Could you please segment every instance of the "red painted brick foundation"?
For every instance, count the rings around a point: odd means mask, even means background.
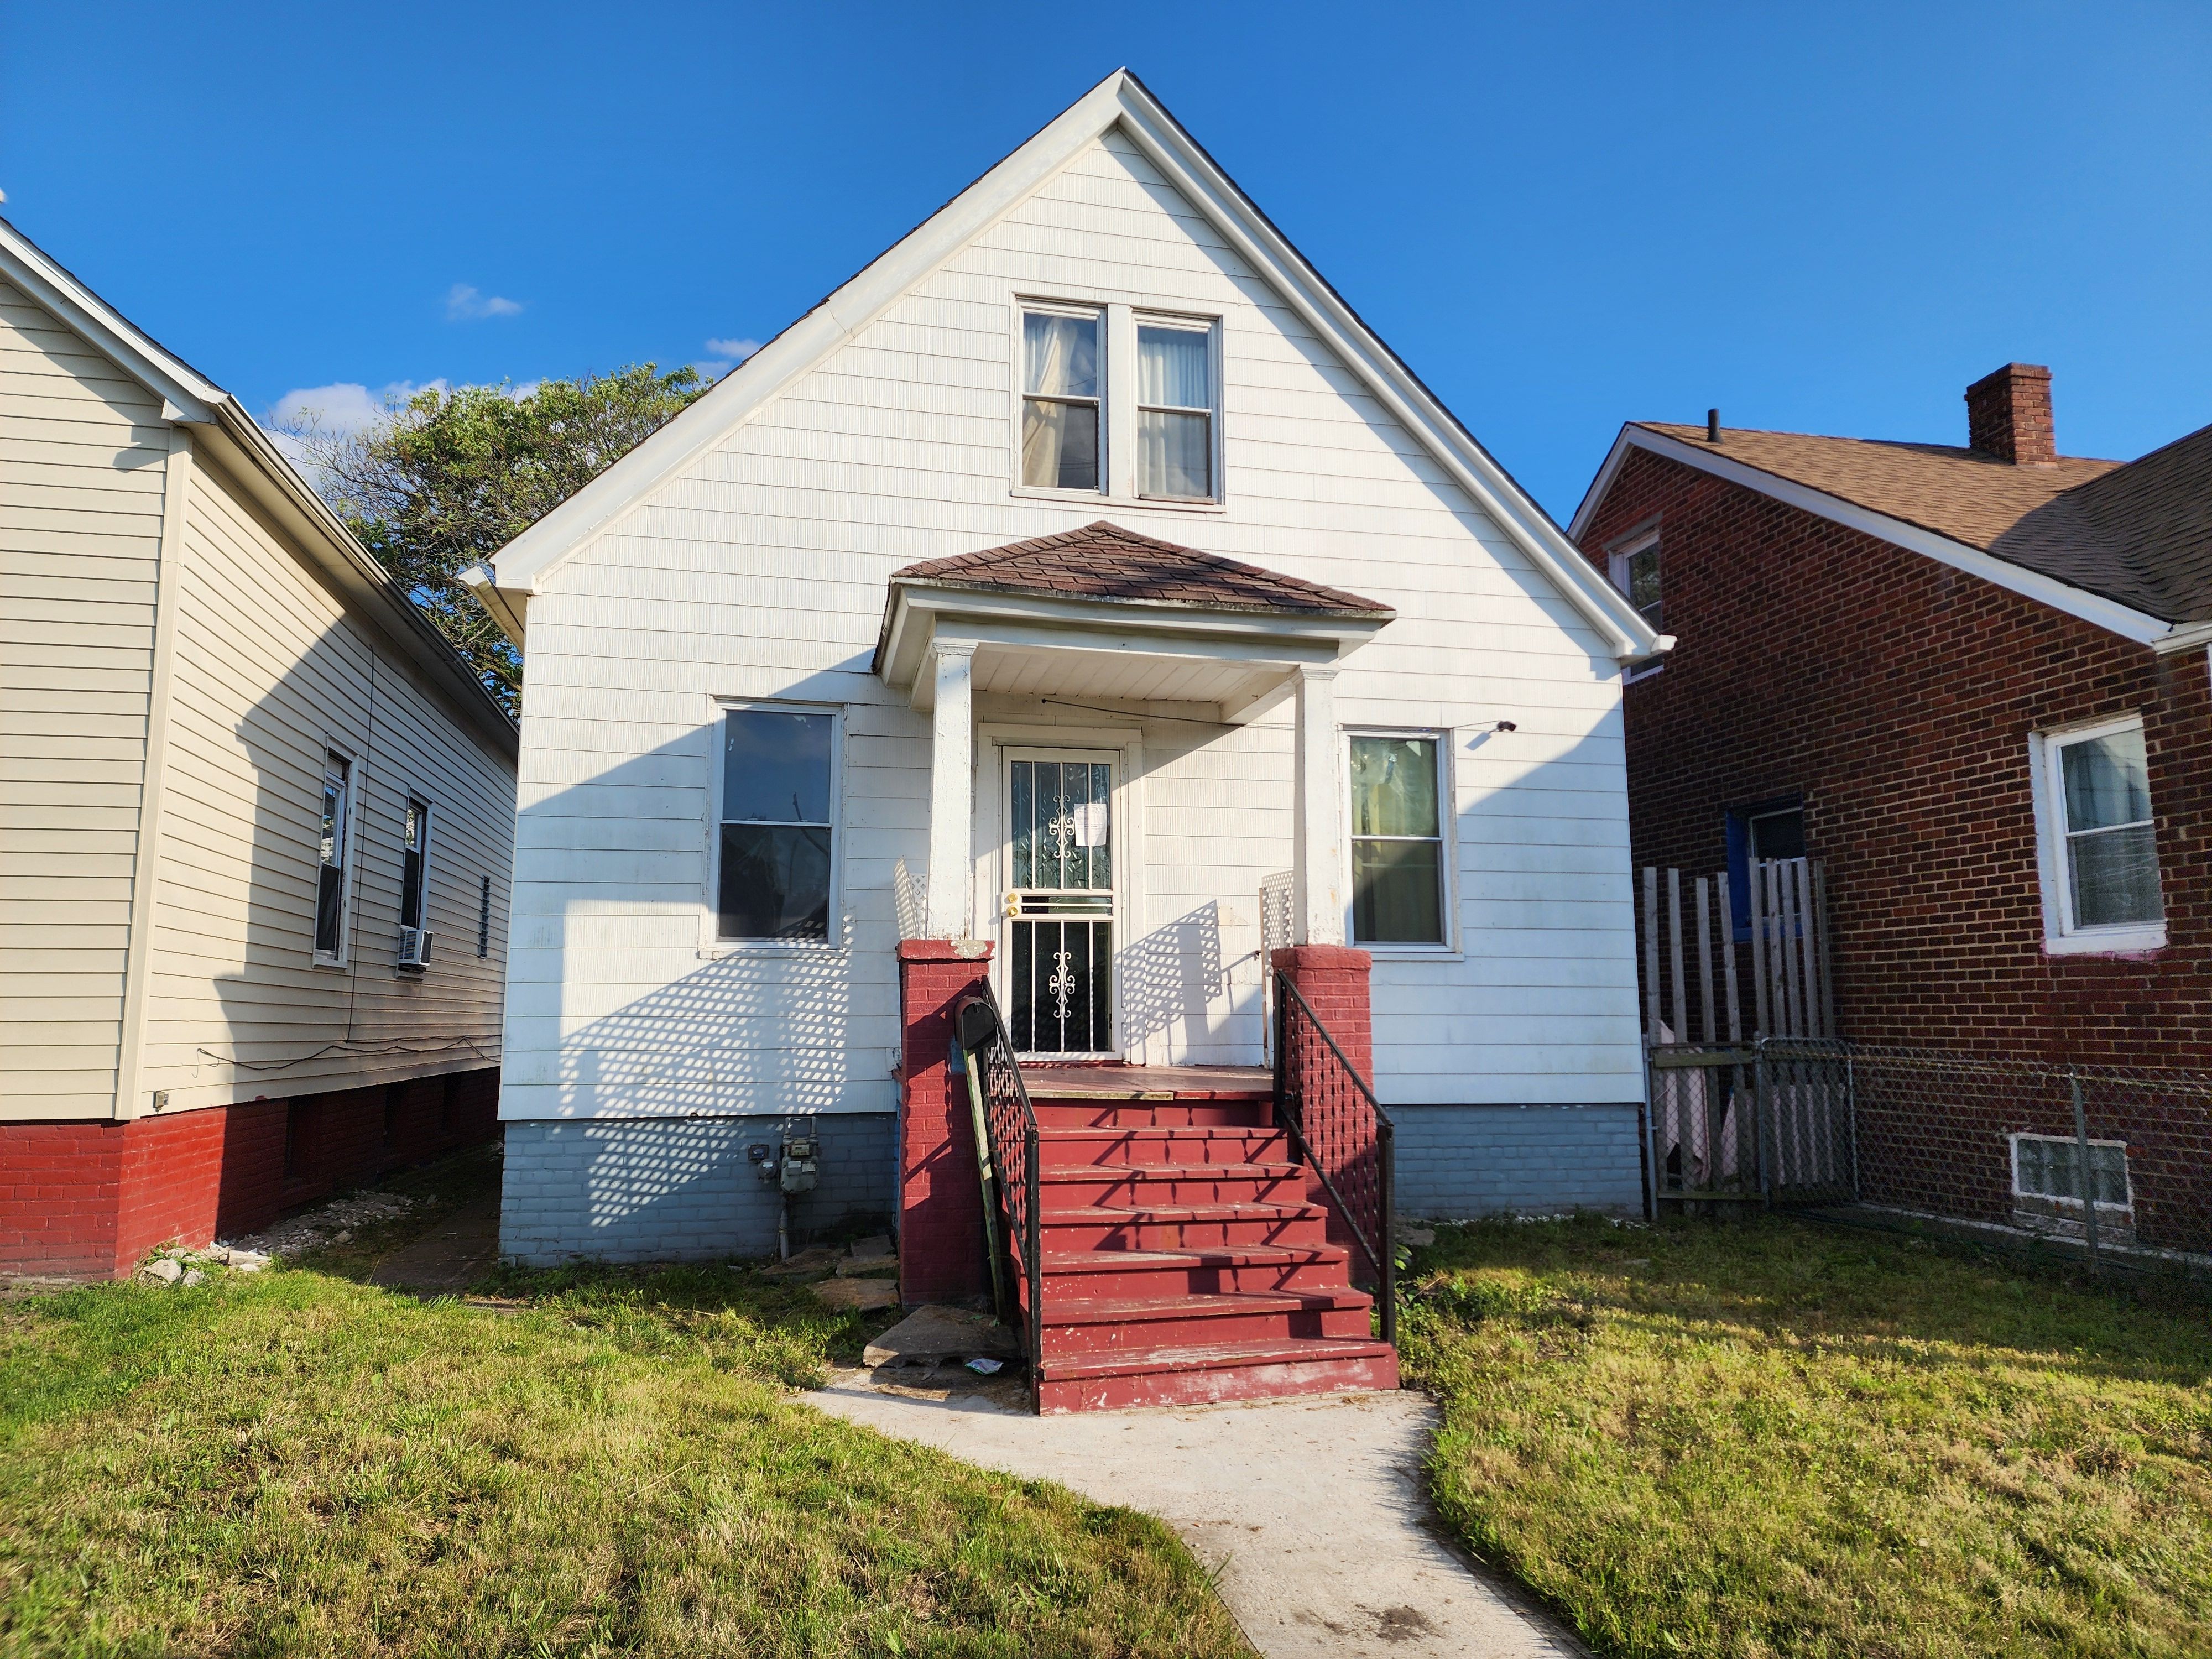
[[[988,985],[989,942],[908,939],[899,945],[902,1044],[899,1134],[901,1299],[908,1306],[932,1302],[960,1302],[990,1291],[971,1112],[964,1081],[947,1064],[955,1037],[953,1013],[961,998]]]
[[[499,1071],[486,1068],[293,1099],[262,1100],[117,1122],[0,1123],[0,1271],[90,1278],[125,1276],[152,1249],[171,1242],[196,1246],[262,1228],[287,1209],[495,1134]]]

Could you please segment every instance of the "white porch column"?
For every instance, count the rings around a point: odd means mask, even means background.
[[[1343,810],[1334,699],[1334,665],[1303,666],[1297,672],[1295,695],[1296,732],[1293,940],[1297,945],[1340,945],[1344,944]]]
[[[924,670],[934,678],[930,828],[925,936],[934,939],[963,939],[971,936],[973,738],[971,714],[971,678],[975,644],[968,641],[935,641]]]

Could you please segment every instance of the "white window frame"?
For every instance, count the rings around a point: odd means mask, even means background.
[[[1625,599],[1630,597],[1629,562],[1635,556],[1662,544],[1662,526],[1654,523],[1629,532],[1607,550],[1608,579]],[[1664,666],[1664,657],[1657,657],[1640,664],[1631,664],[1623,670],[1622,684],[1631,684],[1659,674]],[[1665,587],[1663,547],[1661,553],[1662,603],[1663,608]]]
[[[1012,391],[1011,477],[1017,493],[1034,497],[1085,502],[1110,498],[1117,457],[1110,415],[1115,383],[1113,319],[1109,307],[1100,302],[1017,295],[1013,303],[1010,384]],[[1031,314],[1093,319],[1098,325],[1098,484],[1093,490],[1028,484],[1023,476],[1023,436],[1026,373],[1025,318]]]
[[[397,908],[399,926],[405,926],[405,815],[408,809],[419,806],[422,811],[421,887],[417,920],[414,925],[419,929],[429,929],[432,832],[437,815],[434,805],[427,793],[410,791],[405,793],[401,818],[400,859],[401,884]]]
[[[703,958],[717,959],[733,956],[842,957],[850,951],[849,924],[844,914],[845,868],[844,814],[847,710],[845,705],[772,698],[717,697],[707,730],[710,782],[703,817],[704,880],[701,890],[698,954]],[[726,716],[744,711],[828,715],[831,720],[830,804],[832,842],[827,912],[827,938],[822,940],[725,939],[719,936],[719,894],[721,816],[726,763]]]
[[[1450,728],[1360,725],[1340,727],[1339,744],[1340,811],[1341,821],[1344,939],[1348,945],[1377,957],[1437,959],[1455,958],[1462,954],[1456,887],[1455,734]],[[1357,938],[1355,922],[1352,739],[1362,737],[1431,739],[1437,746],[1441,940],[1431,943],[1362,941]]]
[[[315,967],[343,969],[348,968],[354,927],[353,912],[358,884],[356,878],[366,786],[365,769],[358,754],[349,747],[326,737],[324,742],[325,763],[316,776],[313,816],[317,854],[311,866],[313,884],[308,916],[311,963]],[[319,948],[316,937],[322,865],[319,849],[319,829],[324,788],[332,758],[343,763],[346,769],[344,820],[337,949],[327,952]]]
[[[1130,429],[1133,437],[1147,409],[1208,416],[1208,456],[1210,493],[1202,496],[1177,496],[1144,493],[1136,473],[1141,453],[1140,446],[1133,442],[1128,489],[1135,498],[1146,503],[1214,507],[1221,502],[1224,458],[1222,444],[1223,360],[1221,319],[1158,312],[1131,313],[1128,361],[1133,365],[1139,363],[1138,329],[1149,326],[1206,335],[1211,406],[1203,411],[1182,405],[1145,405],[1139,401],[1140,368],[1133,374],[1130,392],[1132,412]]]
[[[2078,1151],[2081,1141],[2075,1136],[2022,1131],[2008,1134],[2011,1193],[2014,1199],[2069,1207],[2085,1206],[2083,1198],[2031,1192],[2021,1186],[2020,1150],[2021,1143],[2027,1141],[2063,1145]],[[2126,1141],[2092,1138],[2088,1144],[2093,1148],[2118,1148],[2126,1200],[2118,1205],[2099,1198],[2094,1201],[2098,1213],[2131,1217],[2133,1211],[2132,1175]],[[2089,1172],[2084,1171],[2085,1182]]]
[[[2063,752],[2074,744],[2131,730],[2142,732],[2144,723],[2141,714],[2130,714],[2030,734],[2029,745],[2044,926],[2044,947],[2047,954],[2132,954],[2164,948],[2168,939],[2165,921],[2081,927],[2074,921],[2063,771]]]

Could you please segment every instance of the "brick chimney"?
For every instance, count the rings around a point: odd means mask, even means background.
[[[1968,410],[1970,447],[1974,450],[2009,464],[2028,466],[2053,466],[2057,460],[2049,368],[2014,362],[1974,382],[1964,393]]]

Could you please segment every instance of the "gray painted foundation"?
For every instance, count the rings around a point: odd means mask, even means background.
[[[896,1118],[892,1113],[507,1121],[500,1247],[503,1259],[542,1267],[581,1259],[632,1261],[767,1256],[775,1252],[779,1194],[748,1160],[747,1146],[763,1142],[779,1150],[785,1133],[817,1134],[821,1141],[818,1185],[792,1201],[793,1233],[823,1230],[862,1214],[888,1218],[894,1207]]]
[[[1404,1105],[1389,1109],[1395,1127],[1396,1211],[1406,1217],[1464,1220],[1494,1213],[1567,1212],[1577,1209],[1641,1216],[1644,1202],[1639,1108],[1633,1104],[1598,1105]]]

